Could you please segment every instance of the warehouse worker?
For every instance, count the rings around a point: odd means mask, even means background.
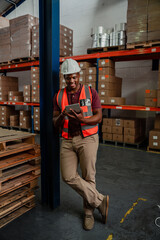
[[[61,72],[64,76],[66,83],[66,88],[59,90],[58,94],[55,95],[53,102],[53,121],[56,128],[62,128],[62,140],[60,153],[61,171],[63,180],[79,194],[82,196],[84,204],[84,221],[83,226],[85,230],[91,230],[94,225],[94,219],[93,212],[96,207],[101,214],[103,223],[106,223],[108,214],[109,196],[104,196],[97,191],[95,178],[96,170],[95,166],[99,141],[98,134],[98,123],[100,123],[102,119],[102,113],[100,101],[97,92],[89,87],[79,83],[79,73],[81,69],[76,61],[72,59],[66,59],[61,66]],[[66,110],[66,105],[79,103],[81,107],[81,112],[78,113],[71,109],[69,114]],[[79,162],[82,173],[82,178],[78,173],[77,168]]]

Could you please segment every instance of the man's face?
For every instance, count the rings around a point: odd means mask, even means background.
[[[65,80],[68,88],[68,90],[72,91],[77,90],[79,83],[79,73],[76,73],[72,74],[64,75]]]

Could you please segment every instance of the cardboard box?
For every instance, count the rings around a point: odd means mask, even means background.
[[[124,143],[132,143],[130,144],[134,143],[133,144],[138,142],[139,138],[139,136],[138,136],[124,135]]]
[[[92,67],[93,64],[89,62],[80,62],[78,63],[81,69],[85,69],[91,67]]]
[[[97,71],[96,67],[88,67],[90,68],[86,68],[86,75],[96,75]]]
[[[25,95],[24,100],[24,102],[29,103],[31,102],[31,96],[26,97]]]
[[[29,90],[25,90],[23,94],[24,97],[28,97],[31,96],[31,91]]]
[[[159,129],[160,131],[160,114],[157,114],[155,118],[154,124],[154,128],[157,129]]]
[[[109,89],[110,90],[121,89],[122,87],[121,83],[119,83],[113,82],[115,83],[109,82],[99,81],[98,86],[99,91],[101,89]]]
[[[160,130],[151,130],[149,133],[149,147],[155,149],[160,149]]]
[[[15,121],[10,120],[10,125],[11,127],[15,127],[19,126],[19,119],[17,120],[13,120]]]
[[[31,76],[36,73],[39,73],[39,67],[31,67]]]
[[[13,101],[18,102],[23,102],[24,101],[24,97],[22,96],[13,96]]]
[[[40,102],[40,98],[38,97],[32,97],[32,102],[34,102],[39,103]]]
[[[112,126],[102,125],[102,132],[107,133],[112,133]]]
[[[157,107],[160,107],[160,89],[158,90],[157,91]]]
[[[35,85],[39,85],[39,79],[32,79],[32,86]],[[33,91],[33,86],[32,89]]]
[[[113,68],[108,67],[104,68],[99,68],[99,75],[113,75],[114,77],[115,73],[115,69]]]
[[[86,78],[85,76],[81,76],[79,79],[79,83],[84,84],[85,84],[86,80],[85,82]]]
[[[105,90],[107,89],[103,90],[99,90],[99,96],[106,97],[121,97],[121,89],[119,88],[120,89],[116,88],[118,89],[113,89],[112,91],[111,89]]]
[[[109,59],[100,59],[98,62],[98,67],[108,67],[115,68],[115,62]]]
[[[101,75],[99,75],[98,80],[99,83],[109,83],[109,82],[113,83],[122,84],[122,78],[120,78],[115,76],[103,74]]]
[[[31,91],[31,85],[24,85],[24,91]]]
[[[145,98],[145,106],[150,107],[156,107],[157,105],[157,98],[147,98],[149,97]]]
[[[23,92],[13,91],[9,91],[8,94],[9,98],[11,95],[11,97],[16,96],[23,96]]]
[[[86,82],[96,82],[96,75],[86,75]]]
[[[124,128],[136,128],[140,127],[140,122],[141,120],[137,118],[138,119],[125,119],[124,122]]]
[[[0,16],[0,28],[4,28],[9,27],[9,21],[6,17]]]
[[[115,97],[100,97],[100,100],[101,104],[105,104],[108,105],[106,104],[111,105],[125,105],[125,98]]]
[[[103,133],[102,137],[105,142],[105,140],[108,141],[112,141],[113,139],[113,134],[109,133]]]
[[[113,126],[112,129],[112,133],[117,134],[123,135],[123,127],[119,127]]]
[[[103,118],[103,125],[112,126],[112,118]]]
[[[36,131],[40,131],[40,125],[34,125],[34,130]]]
[[[123,142],[123,140],[124,136],[119,134],[113,134],[113,141],[118,142]]]
[[[40,91],[40,85],[34,84],[32,86],[32,91]],[[66,85],[66,83],[64,82],[62,83]],[[60,82],[60,84],[61,84],[61,83]]]
[[[31,111],[23,110],[21,110],[20,113],[20,117],[23,117],[21,118],[28,116],[31,118]]]
[[[124,128],[124,135],[138,136],[140,136],[141,135],[140,130],[139,128]]]
[[[14,121],[19,120],[19,115],[10,115],[10,121]]]
[[[115,118],[116,119],[112,119],[112,125],[115,126],[123,127],[124,125],[124,120],[123,119]]]
[[[84,77],[86,74],[86,70],[84,69],[83,68],[80,72],[80,77]]]
[[[145,98],[157,98],[157,90],[153,90],[147,89],[145,91]]]
[[[1,95],[3,96],[0,96],[0,101],[2,101],[3,102],[8,100],[8,96],[4,95],[6,96]]]
[[[40,113],[40,107],[34,107],[34,114]]]

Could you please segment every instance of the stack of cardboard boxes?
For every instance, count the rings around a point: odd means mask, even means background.
[[[34,130],[36,131],[40,131],[40,107],[34,107]]]
[[[73,54],[73,30],[69,28],[65,27],[67,26],[60,25],[60,56],[64,57],[67,56],[72,56]]]
[[[31,85],[24,85],[23,94],[24,98],[24,102],[28,103],[31,102]]]
[[[0,126],[9,126],[10,124],[10,117],[11,115],[15,115],[16,113],[14,107],[10,106],[0,106]]]
[[[160,1],[158,0],[149,0],[148,7],[148,41],[154,40],[158,40],[159,42],[160,38],[160,24],[159,26],[160,18]]]
[[[10,35],[9,20],[1,16],[0,17],[0,62],[6,62],[10,60]]]
[[[149,148],[154,149],[160,150],[160,114],[157,114],[155,120],[154,125],[154,129],[149,132]]]
[[[144,137],[145,133],[145,124],[143,119],[128,119],[110,118],[103,118],[102,133],[103,133],[102,136],[103,140],[108,141],[113,141],[118,142],[129,143],[133,144],[140,140]]]
[[[138,119],[134,119],[124,120],[124,142],[127,143],[135,143],[144,139],[145,133],[145,121],[144,119],[136,118]]]
[[[14,113],[17,115],[11,115],[10,118],[10,125],[11,127],[15,127],[19,126],[19,114]]]
[[[19,119],[20,127],[26,129],[32,128],[31,127],[31,112],[26,110],[22,111],[24,110],[21,110],[20,113]]]
[[[79,81],[80,83],[85,85],[86,83],[86,72],[87,68],[92,67],[94,66],[89,62],[79,62],[79,65],[81,69]],[[94,80],[93,77],[94,79],[94,75],[91,75],[90,78],[90,80],[89,77],[87,78],[91,81],[90,82]]]
[[[158,84],[157,97],[157,107],[160,107],[160,64],[159,66],[159,71],[158,75],[159,73],[158,78]]]
[[[36,25],[32,27],[32,57],[39,57],[39,25]]]
[[[96,83],[97,71],[96,67],[89,67],[87,68],[86,69],[86,76],[85,83],[86,85],[91,87],[95,89],[96,89]]]
[[[143,1],[135,0],[128,0],[127,20],[127,43],[130,43],[143,42],[147,41],[147,12],[148,0],[141,0]]]
[[[99,60],[99,66],[98,64],[99,69],[98,86],[98,91],[101,103],[101,104],[120,105],[124,105],[125,103],[125,98],[122,98],[121,95],[122,83],[122,79],[118,77],[115,76],[115,64],[112,60],[106,59],[103,59]]]
[[[8,101],[21,102],[25,101],[24,100],[23,96],[23,92],[15,91],[9,91],[8,94]]]
[[[32,27],[38,23],[38,19],[30,15],[24,15],[10,20],[10,24],[11,40],[11,59],[15,59],[19,58],[30,57],[31,55],[31,31]]]
[[[145,106],[152,107],[157,107],[157,90],[153,90],[147,89],[145,91]]]
[[[155,41],[160,40],[160,25],[159,27],[160,16],[159,11],[160,13],[160,1],[158,0],[153,0],[155,1],[149,0],[144,0],[140,1],[136,0],[128,0],[127,22],[127,43],[134,43],[138,42]]]
[[[35,103],[39,103],[40,101],[40,92],[39,77],[39,67],[32,67],[31,70],[31,74],[32,90],[32,102]]]
[[[0,76],[0,101],[7,101],[8,99],[8,92],[11,91],[18,91],[18,78],[14,77]]]

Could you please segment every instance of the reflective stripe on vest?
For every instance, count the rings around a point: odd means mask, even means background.
[[[89,106],[81,106],[82,111],[83,109],[83,114],[85,118],[87,118],[93,116],[92,107],[92,94],[90,88],[87,86],[83,85],[81,91],[79,99],[79,104],[80,102],[80,100],[84,100],[84,101],[88,99],[89,104],[87,105]],[[64,110],[67,105],[69,105],[68,100],[66,88],[59,90],[58,94],[57,95],[57,102],[62,112]],[[83,137],[86,137],[97,133],[98,131],[98,124],[96,125],[88,125],[81,123],[81,129]],[[68,138],[68,126],[69,122],[68,117],[65,117],[64,123],[62,131],[62,137],[69,139]]]

